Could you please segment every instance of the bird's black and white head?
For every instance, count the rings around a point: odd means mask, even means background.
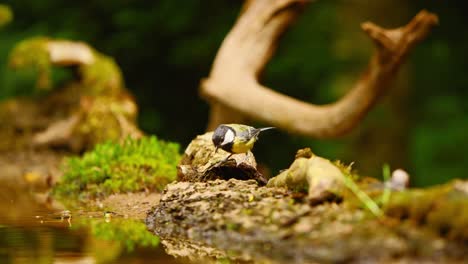
[[[236,134],[234,130],[230,127],[225,125],[221,125],[216,128],[216,129],[213,134],[212,139],[213,143],[216,148],[216,152],[218,148],[220,148],[230,152],[232,145],[233,145]]]

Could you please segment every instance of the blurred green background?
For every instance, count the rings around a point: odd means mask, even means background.
[[[412,177],[412,184],[420,186],[444,182],[452,178],[468,178],[468,160],[464,152],[468,149],[468,60],[468,17],[463,14],[468,7],[465,1],[417,0],[413,1],[395,0],[366,1],[362,0],[322,0],[311,3],[284,37],[275,56],[267,67],[263,82],[274,89],[303,100],[319,104],[332,102],[343,95],[354,83],[366,66],[373,47],[359,26],[362,22],[370,20],[384,27],[397,27],[405,24],[422,8],[439,14],[440,23],[423,43],[416,47],[401,70],[391,90],[380,103],[351,134],[339,139],[318,140],[295,136],[279,131],[264,134],[254,150],[259,161],[271,168],[272,174],[288,166],[298,148],[309,146],[319,155],[332,159],[340,159],[347,163],[355,161],[354,167],[363,175],[381,177],[382,165],[387,162],[393,169],[404,168]],[[155,1],[103,0],[75,1],[53,0],[11,0],[2,2],[13,8],[14,20],[0,30],[0,99],[31,93],[34,83],[30,75],[12,72],[6,66],[9,51],[19,40],[38,35],[86,41],[98,50],[115,58],[123,71],[127,87],[135,95],[140,108],[139,121],[140,127],[147,132],[187,145],[194,136],[203,132],[207,123],[209,106],[198,97],[198,86],[200,79],[207,76],[219,45],[235,21],[243,1],[225,0],[163,0]]]

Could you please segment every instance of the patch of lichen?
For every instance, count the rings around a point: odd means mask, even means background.
[[[2,4],[0,4],[0,27],[2,27],[11,22],[13,18],[13,14],[9,6]]]
[[[162,190],[166,184],[176,179],[176,166],[180,159],[179,148],[179,144],[163,141],[158,139],[154,136],[137,139],[128,138],[122,143],[114,143],[109,141],[105,143],[99,144],[91,151],[86,153],[81,157],[75,157],[67,159],[64,174],[61,180],[54,189],[54,194],[61,196],[78,196],[82,199],[101,197],[112,193],[131,192],[146,190]]]
[[[51,64],[49,54],[47,50],[47,44],[50,39],[45,37],[36,37],[27,39],[20,42],[16,45],[10,54],[9,61],[9,65],[14,69],[19,69],[28,68],[32,69],[37,72],[38,77],[37,78],[36,87],[39,89],[43,89],[47,90],[52,88],[51,81]]]
[[[424,189],[412,189],[399,192],[392,192],[389,202],[384,209],[387,216],[397,218],[403,221],[408,221],[418,225],[423,226],[441,235],[449,238],[468,242],[468,192],[456,188],[457,184],[468,184],[457,181],[452,181],[452,182],[442,185]]]

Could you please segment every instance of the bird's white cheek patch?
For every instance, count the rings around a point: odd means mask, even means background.
[[[227,130],[226,134],[224,136],[224,141],[220,144],[223,145],[230,143],[234,141],[234,136],[235,138],[234,132],[231,130]]]

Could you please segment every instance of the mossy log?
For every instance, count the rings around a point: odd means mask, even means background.
[[[148,212],[146,222],[150,230],[160,237],[169,254],[192,258],[205,257],[245,260],[303,263],[366,262],[392,263],[396,261],[422,261],[430,263],[445,262],[461,262],[468,257],[468,182],[457,181],[426,189],[410,189],[394,190],[386,184],[376,180],[362,179],[355,182],[348,168],[312,154],[310,150],[305,149],[300,151],[291,167],[270,180],[266,186],[262,186],[255,180],[240,180],[232,175],[217,174],[209,170],[219,164],[220,154],[213,154],[214,149],[210,144],[210,133],[195,138],[187,149],[182,163],[179,167],[179,179],[190,181],[169,184],[162,195],[159,205]],[[376,206],[379,213],[370,210],[363,196]],[[389,195],[387,200],[381,199],[385,194]],[[241,172],[240,167],[233,172]],[[347,181],[352,181],[352,189]]]
[[[468,193],[459,186],[467,186],[468,182],[454,182],[441,186],[419,190],[410,190],[392,193],[389,204],[385,208],[386,215],[381,219],[370,214],[352,199],[345,198],[341,203],[328,202],[313,206],[308,203],[295,200],[293,195],[282,188],[260,187],[256,181],[251,180],[245,181],[231,179],[192,183],[180,182],[168,185],[162,197],[159,205],[149,212],[146,222],[150,230],[160,236],[169,253],[178,256],[187,256],[189,252],[201,256],[210,256],[219,258],[221,252],[233,259],[242,260],[271,260],[281,263],[305,263],[368,262],[391,263],[397,261],[435,263],[462,263],[468,256],[468,223],[467,219],[468,205]],[[188,252],[184,249],[196,249]]]
[[[364,178],[360,179],[350,171],[350,166],[344,166],[313,154],[309,148],[298,151],[295,160],[289,168],[270,180],[263,187],[255,177],[245,177],[248,173],[236,164],[246,160],[241,154],[233,159],[231,171],[235,174],[224,174],[222,168],[226,153],[214,153],[214,147],[211,142],[211,132],[195,138],[186,150],[178,171],[180,181],[167,186],[158,205],[148,212],[146,223],[149,229],[160,236],[168,254],[204,261],[208,258],[226,258],[243,261],[308,263],[365,262],[394,263],[395,261],[437,263],[441,262],[462,263],[468,256],[468,181],[456,181],[426,189],[392,188],[393,177],[387,184],[374,179]],[[251,170],[255,168],[253,155],[249,165]],[[368,202],[377,208],[373,211]]]

